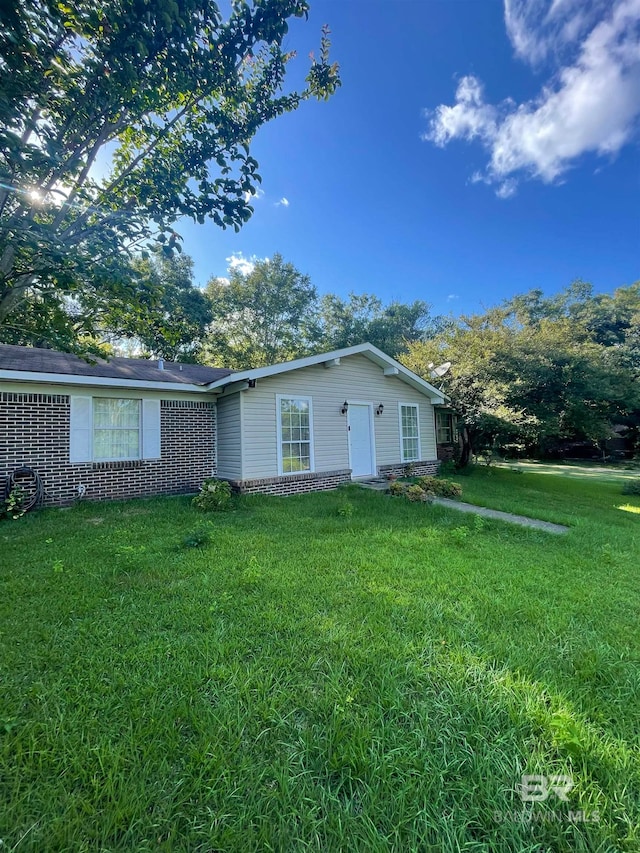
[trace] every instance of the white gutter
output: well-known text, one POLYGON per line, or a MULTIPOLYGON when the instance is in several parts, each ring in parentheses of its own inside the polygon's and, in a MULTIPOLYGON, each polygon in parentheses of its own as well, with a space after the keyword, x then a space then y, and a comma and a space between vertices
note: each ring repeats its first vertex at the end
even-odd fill
POLYGON ((173 392, 198 393, 216 393, 216 389, 210 389, 206 386, 187 383, 180 383, 149 380, 139 380, 92 376, 80 376, 76 375, 0 369, 0 381, 27 382, 60 385, 69 385, 122 388, 145 390, 164 390, 173 392))

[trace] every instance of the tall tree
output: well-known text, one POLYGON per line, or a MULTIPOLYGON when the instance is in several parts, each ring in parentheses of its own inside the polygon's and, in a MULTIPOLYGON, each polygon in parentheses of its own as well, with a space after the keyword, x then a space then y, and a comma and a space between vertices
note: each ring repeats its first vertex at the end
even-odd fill
POLYGON ((313 344, 315 311, 317 294, 308 277, 297 270, 292 264, 285 262, 281 255, 275 254, 271 259, 259 260, 248 273, 234 267, 229 272, 229 279, 212 279, 205 290, 212 306, 213 320, 203 348, 203 358, 206 363, 233 368, 257 367, 295 358, 308 353, 313 344))
POLYGON ((146 355, 163 358, 174 361, 196 361, 208 326, 212 319, 211 304, 202 290, 195 286, 193 280, 193 260, 187 255, 181 254, 168 257, 160 250, 145 259, 140 258, 133 263, 139 280, 147 285, 148 290, 153 296, 153 302, 147 304, 147 310, 131 310, 126 306, 110 306, 105 317, 106 330, 118 337, 132 338, 139 342, 146 355))
POLYGON ((382 309, 381 299, 370 294, 358 294, 351 292, 346 300, 333 293, 324 294, 319 302, 318 319, 318 347, 327 351, 339 349, 367 341, 371 321, 382 309))
POLYGON ((406 347, 408 342, 419 340, 425 336, 434 323, 429 314, 429 306, 426 302, 418 300, 410 304, 394 301, 385 306, 378 297, 368 294, 350 293, 347 301, 332 293, 321 297, 319 309, 319 348, 329 350, 350 346, 368 341, 392 356, 398 356, 406 347))
POLYGON ((449 320, 434 337, 411 343, 401 359, 410 369, 442 388, 449 397, 451 406, 457 414, 461 446, 460 463, 463 467, 471 460, 473 452, 496 437, 509 435, 514 424, 524 425, 526 418, 523 413, 506 406, 506 390, 503 383, 493 370, 495 356, 506 344, 508 330, 503 327, 504 314, 495 309, 485 314, 449 320), (449 361, 452 366, 443 378, 432 377, 433 366, 449 361))
POLYGON ((43 318, 58 315, 57 346, 77 347, 79 330, 93 331, 96 313, 114 298, 136 303, 139 285, 131 274, 129 259, 152 238, 162 241, 168 255, 180 244, 173 225, 181 216, 237 229, 252 216, 249 200, 261 178, 248 144, 263 123, 294 109, 306 98, 328 98, 340 83, 337 66, 329 61, 328 29, 323 30, 319 60, 313 59, 303 90, 284 92, 285 73, 294 54, 282 48, 290 19, 307 16, 307 0, 250 0, 233 3, 226 21, 214 0, 150 0, 88 2, 84 0, 23 0, 18 4, 1 4, 0 18, 0 330, 30 301, 38 305, 43 318), (73 306, 72 318, 65 324, 69 299, 73 306))

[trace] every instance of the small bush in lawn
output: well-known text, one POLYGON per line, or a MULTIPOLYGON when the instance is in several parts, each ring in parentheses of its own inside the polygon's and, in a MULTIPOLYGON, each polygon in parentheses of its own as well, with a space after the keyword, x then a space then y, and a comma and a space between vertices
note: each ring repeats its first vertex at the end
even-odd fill
POLYGON ((345 517, 345 518, 353 516, 353 504, 349 502, 345 502, 339 506, 337 510, 337 514, 341 517, 345 517))
POLYGON ((447 498, 459 498, 462 494, 462 489, 461 485, 452 481, 435 477, 426 476, 418 478, 417 484, 425 491, 432 492, 435 496, 447 498))
POLYGON ((181 544, 183 548, 198 548, 207 545, 211 540, 211 534, 206 530, 199 529, 201 530, 196 530, 184 537, 181 544))
POLYGON ((627 495, 640 495, 640 479, 636 479, 630 480, 624 483, 622 490, 622 494, 627 495))
POLYGON ((464 542, 467 538, 471 532, 469 528, 465 526, 459 526, 452 528, 449 532, 449 534, 454 541, 460 544, 464 542))
POLYGON ((226 511, 231 509, 233 500, 231 485, 225 481, 209 478, 203 482, 200 493, 193 498, 193 505, 204 511, 226 511))

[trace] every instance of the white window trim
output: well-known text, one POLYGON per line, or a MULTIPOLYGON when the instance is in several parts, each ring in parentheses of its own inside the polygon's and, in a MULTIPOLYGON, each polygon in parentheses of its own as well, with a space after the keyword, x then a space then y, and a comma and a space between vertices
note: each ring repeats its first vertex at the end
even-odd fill
POLYGON ((455 430, 453 420, 453 413, 449 412, 436 411, 436 441, 440 444, 453 444, 455 441, 455 430), (440 442, 439 432, 442 428, 439 424, 439 420, 444 417, 446 417, 448 421, 448 425, 446 428, 450 433, 451 438, 440 442))
POLYGON ((291 394, 276 394, 276 420, 278 475, 286 477, 315 472, 314 443, 313 410, 312 397, 293 393, 291 394), (309 441, 310 449, 310 469, 306 471, 283 472, 282 441, 281 400, 300 400, 308 403, 309 409, 309 419, 310 437, 309 441))
MULTIPOLYGON (((402 462, 405 463, 420 461, 422 457, 421 442, 420 415, 420 407, 418 403, 399 401, 398 406, 399 436, 400 444, 400 457, 402 462), (404 451, 404 438, 402 420, 402 408, 405 407, 416 408, 417 418, 418 434, 417 438, 418 444, 418 455, 416 459, 411 459, 405 458, 404 451)), ((412 437, 406 436, 406 438, 414 438, 412 437)))
MULTIPOLYGON (((143 453, 143 402, 141 398, 124 398, 99 395, 96 395, 91 397, 90 416, 90 428, 91 456, 94 463, 111 462, 141 461, 144 458, 143 453), (138 456, 97 458, 95 454, 95 434, 94 419, 95 401, 98 399, 118 400, 125 399, 134 399, 138 404, 139 417, 138 432, 138 456)), ((119 429, 116 427, 104 429, 119 429)))

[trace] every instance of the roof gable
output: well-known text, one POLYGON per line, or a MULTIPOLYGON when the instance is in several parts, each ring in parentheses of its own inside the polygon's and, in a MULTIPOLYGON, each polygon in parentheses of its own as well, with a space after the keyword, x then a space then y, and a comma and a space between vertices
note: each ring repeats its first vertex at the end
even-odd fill
POLYGON ((444 403, 447 395, 368 342, 350 347, 306 357, 266 367, 235 371, 231 379, 227 377, 212 381, 207 387, 211 390, 218 390, 232 383, 244 383, 320 364, 339 363, 340 359, 359 354, 367 358, 381 368, 384 375, 393 376, 411 386, 435 403, 444 403))

